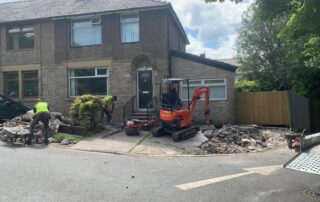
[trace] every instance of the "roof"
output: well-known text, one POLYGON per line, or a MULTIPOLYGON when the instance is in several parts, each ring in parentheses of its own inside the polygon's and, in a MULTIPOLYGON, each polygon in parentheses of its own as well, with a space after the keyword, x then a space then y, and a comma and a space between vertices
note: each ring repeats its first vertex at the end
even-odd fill
POLYGON ((189 60, 195 62, 205 65, 217 68, 228 71, 233 72, 234 72, 237 70, 237 66, 219 61, 201 57, 197 55, 195 55, 188 53, 183 52, 174 50, 171 50, 170 53, 171 56, 174 56, 180 58, 189 60))
POLYGON ((79 15, 111 11, 132 9, 137 8, 155 7, 167 5, 168 3, 160 1, 152 0, 110 0, 26 0, 22 1, 0 4, 0 22, 6 22, 28 20, 58 17, 75 15, 79 15))
POLYGON ((187 43, 189 43, 188 39, 185 32, 170 3, 165 1, 157 0, 25 0, 22 1, 7 3, 0 4, 0 23, 31 20, 51 18, 55 18, 91 14, 97 14, 109 12, 116 12, 129 10, 136 9, 168 8, 173 16, 176 23, 187 43))
POLYGON ((230 58, 226 59, 217 59, 218 61, 230 64, 236 66, 240 66, 239 59, 235 58, 230 58))

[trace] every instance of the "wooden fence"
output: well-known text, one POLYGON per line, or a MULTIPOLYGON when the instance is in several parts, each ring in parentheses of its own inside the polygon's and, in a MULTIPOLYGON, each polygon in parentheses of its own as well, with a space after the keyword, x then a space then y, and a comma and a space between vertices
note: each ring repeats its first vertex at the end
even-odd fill
POLYGON ((310 122, 309 101, 307 98, 297 95, 290 91, 273 91, 271 92, 265 92, 243 93, 237 93, 236 98, 236 119, 239 124, 256 124, 260 125, 283 126, 287 126, 295 128, 306 128, 310 129, 310 122))

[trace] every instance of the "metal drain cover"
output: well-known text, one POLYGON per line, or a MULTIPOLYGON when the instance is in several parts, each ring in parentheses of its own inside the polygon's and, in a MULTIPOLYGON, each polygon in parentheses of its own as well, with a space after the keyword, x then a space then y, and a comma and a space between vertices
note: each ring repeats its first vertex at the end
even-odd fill
POLYGON ((316 153, 300 153, 285 165, 285 167, 291 169, 295 170, 309 173, 316 174, 320 175, 320 154, 316 153))
POLYGON ((313 190, 311 189, 306 190, 302 193, 304 193, 304 195, 313 200, 317 202, 320 202, 320 188, 318 188, 313 190))

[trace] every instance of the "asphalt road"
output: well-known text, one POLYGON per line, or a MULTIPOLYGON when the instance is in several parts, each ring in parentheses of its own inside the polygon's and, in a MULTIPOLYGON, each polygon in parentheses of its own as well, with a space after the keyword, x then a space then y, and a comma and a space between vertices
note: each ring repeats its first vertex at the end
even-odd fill
POLYGON ((0 200, 5 202, 12 201, 65 201, 69 202, 76 201, 162 201, 238 201, 248 202, 259 201, 291 201, 312 201, 302 192, 307 189, 314 189, 320 186, 320 176, 302 173, 285 169, 281 169, 268 176, 254 173, 185 191, 175 187, 181 184, 246 172, 244 168, 279 165, 283 164, 293 156, 293 151, 281 150, 260 154, 249 154, 216 156, 212 157, 147 157, 125 156, 97 153, 91 153, 53 148, 37 147, 29 148, 0 146, 0 200))

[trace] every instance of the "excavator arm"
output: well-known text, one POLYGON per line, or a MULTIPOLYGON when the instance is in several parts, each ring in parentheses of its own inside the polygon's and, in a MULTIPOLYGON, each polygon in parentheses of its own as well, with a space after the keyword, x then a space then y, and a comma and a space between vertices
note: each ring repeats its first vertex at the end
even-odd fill
POLYGON ((194 91, 191 103, 189 105, 190 113, 192 114, 198 101, 204 93, 205 97, 204 111, 205 115, 209 114, 209 104, 210 88, 208 87, 202 87, 195 89, 195 91, 194 91))

